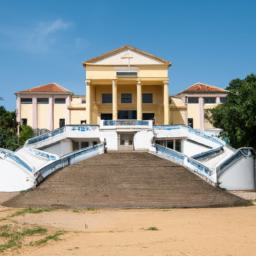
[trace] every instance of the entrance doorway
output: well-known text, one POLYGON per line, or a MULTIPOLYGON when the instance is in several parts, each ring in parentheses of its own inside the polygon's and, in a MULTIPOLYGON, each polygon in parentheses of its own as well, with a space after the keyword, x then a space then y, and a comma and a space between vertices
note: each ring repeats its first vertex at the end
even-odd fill
POLYGON ((134 149, 133 146, 134 133, 128 133, 124 132, 126 133, 119 133, 118 136, 118 149, 121 150, 125 150, 132 151, 134 149))
POLYGON ((137 117, 137 111, 135 110, 119 110, 118 113, 118 119, 135 119, 136 121, 137 117))

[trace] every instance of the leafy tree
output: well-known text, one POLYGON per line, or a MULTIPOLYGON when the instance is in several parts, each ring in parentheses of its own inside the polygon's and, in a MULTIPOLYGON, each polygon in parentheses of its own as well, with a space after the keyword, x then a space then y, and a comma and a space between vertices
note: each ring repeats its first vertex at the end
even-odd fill
POLYGON ((17 149, 19 146, 23 145, 25 141, 29 138, 33 136, 33 131, 31 127, 27 126, 21 126, 20 133, 20 138, 18 138, 17 133, 17 129, 16 116, 15 112, 11 112, 6 110, 3 106, 0 106, 0 147, 5 148, 9 148, 7 149, 13 150, 17 149))
POLYGON ((32 137, 33 137, 34 134, 32 129, 31 127, 26 125, 22 125, 20 128, 20 131, 19 144, 22 145, 26 142, 26 140, 32 137))
POLYGON ((229 91, 226 103, 220 105, 215 108, 208 111, 207 117, 212 124, 216 127, 223 128, 222 137, 228 138, 231 145, 235 147, 250 146, 254 147, 256 149, 256 74, 252 74, 243 79, 236 79, 231 81, 226 89, 229 91))

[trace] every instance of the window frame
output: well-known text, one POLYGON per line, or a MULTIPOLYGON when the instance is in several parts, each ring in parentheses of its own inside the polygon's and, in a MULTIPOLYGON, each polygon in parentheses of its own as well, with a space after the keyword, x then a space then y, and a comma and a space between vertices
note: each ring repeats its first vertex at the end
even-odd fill
POLYGON ((112 104, 113 100, 113 98, 112 93, 102 93, 101 96, 101 103, 104 104, 112 104), (110 95, 110 101, 106 100, 108 101, 105 100, 108 99, 103 97, 109 97, 110 95))
POLYGON ((33 101, 32 101, 32 98, 29 98, 29 97, 28 98, 27 97, 26 98, 24 97, 24 98, 21 98, 20 102, 21 102, 21 104, 32 104, 33 101), (29 102, 27 102, 26 100, 29 100, 29 102), (24 100, 25 100, 25 101, 24 100))
POLYGON ((133 100, 132 93, 121 93, 121 99, 120 97, 121 104, 132 104, 133 102, 133 100), (125 102, 122 100, 126 99, 127 100, 128 98, 128 101, 125 102), (126 97, 129 95, 130 96, 130 100, 129 97, 126 97))
POLYGON ((199 104, 199 97, 194 96, 191 96, 187 97, 187 104, 199 104), (190 102, 191 99, 195 99, 194 100, 196 99, 196 101, 192 101, 190 102))
POLYGON ((66 104, 66 98, 54 98, 54 104, 66 104), (64 100, 64 102, 58 102, 58 100, 64 100), (57 101, 56 102, 56 100, 57 100, 57 101))
POLYGON ((37 104, 49 104, 49 98, 43 97, 41 98, 37 98, 37 104))
POLYGON ((203 97, 204 103, 205 104, 216 104, 216 97, 203 97), (206 102, 206 98, 208 100, 212 99, 210 100, 214 99, 214 102, 208 101, 210 102, 206 102))
POLYGON ((142 103, 145 104, 153 104, 153 93, 142 93, 142 103), (150 96, 150 98, 151 96, 150 101, 147 101, 144 97, 146 96, 150 96))

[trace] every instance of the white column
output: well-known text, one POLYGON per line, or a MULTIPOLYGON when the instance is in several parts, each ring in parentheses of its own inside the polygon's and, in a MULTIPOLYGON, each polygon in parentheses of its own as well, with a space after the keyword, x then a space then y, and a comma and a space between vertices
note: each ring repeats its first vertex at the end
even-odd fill
POLYGON ((216 97, 216 104, 220 104, 221 102, 220 101, 220 97, 218 97, 220 96, 216 97))
POLYGON ((91 91, 90 80, 85 80, 86 88, 86 114, 87 112, 86 116, 86 120, 87 124, 91 124, 91 91))
POLYGON ((204 130, 204 101, 203 97, 199 97, 199 108, 200 124, 200 129, 203 130, 204 130))
POLYGON ((166 80, 162 83, 164 83, 163 88, 163 98, 164 114, 164 124, 167 125, 169 124, 169 85, 168 80, 166 80))
POLYGON ((49 127, 50 131, 54 130, 54 104, 53 106, 54 102, 54 98, 55 97, 51 96, 49 98, 49 127))
POLYGON ((117 120, 117 84, 116 80, 112 80, 112 118, 113 120, 117 120))
POLYGON ((21 100, 19 95, 17 95, 16 102, 16 120, 19 124, 21 120, 21 100))
POLYGON ((16 100, 16 121, 18 125, 17 126, 17 134, 19 137, 20 132, 21 118, 21 100, 19 95, 17 95, 16 100))
POLYGON ((32 127, 33 129, 37 129, 38 127, 38 118, 37 103, 37 97, 35 96, 33 96, 32 101, 32 127))
POLYGON ((71 124, 70 111, 69 106, 70 108, 71 102, 71 96, 69 96, 71 95, 67 96, 66 101, 66 112, 67 110, 66 119, 66 125, 70 125, 71 124))
POLYGON ((142 120, 142 88, 141 81, 138 80, 137 83, 137 120, 142 120))

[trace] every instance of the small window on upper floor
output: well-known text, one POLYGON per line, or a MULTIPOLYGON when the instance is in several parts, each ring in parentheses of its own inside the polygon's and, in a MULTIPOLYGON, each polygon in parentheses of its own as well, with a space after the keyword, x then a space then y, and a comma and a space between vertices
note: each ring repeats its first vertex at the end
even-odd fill
POLYGON ((110 93, 103 93, 102 96, 102 103, 112 103, 112 94, 110 93))
POLYGON ((27 118, 22 118, 21 121, 21 125, 27 125, 27 118))
POLYGON ((132 103, 132 94, 130 93, 122 93, 121 96, 121 103, 132 103))
POLYGON ((220 103, 226 103, 227 101, 227 97, 220 97, 220 103))
POLYGON ((193 118, 189 118, 187 119, 188 127, 189 125, 192 129, 193 127, 193 118))
POLYGON ((32 104, 32 98, 21 98, 21 104, 32 104))
POLYGON ((142 102, 145 103, 153 103, 153 94, 151 93, 143 93, 142 96, 142 102))
POLYGON ((66 99, 64 98, 55 98, 54 102, 56 103, 54 104, 65 104, 66 103, 66 99))
POLYGON ((85 104, 86 102, 86 100, 82 98, 81 101, 82 104, 85 104))
POLYGON ((198 97, 188 97, 187 99, 187 103, 190 104, 197 104, 199 101, 198 97))
POLYGON ((216 97, 204 97, 204 103, 207 104, 215 104, 216 102, 216 97))
POLYGON ((37 104, 48 104, 49 103, 49 99, 47 98, 37 98, 37 104))

